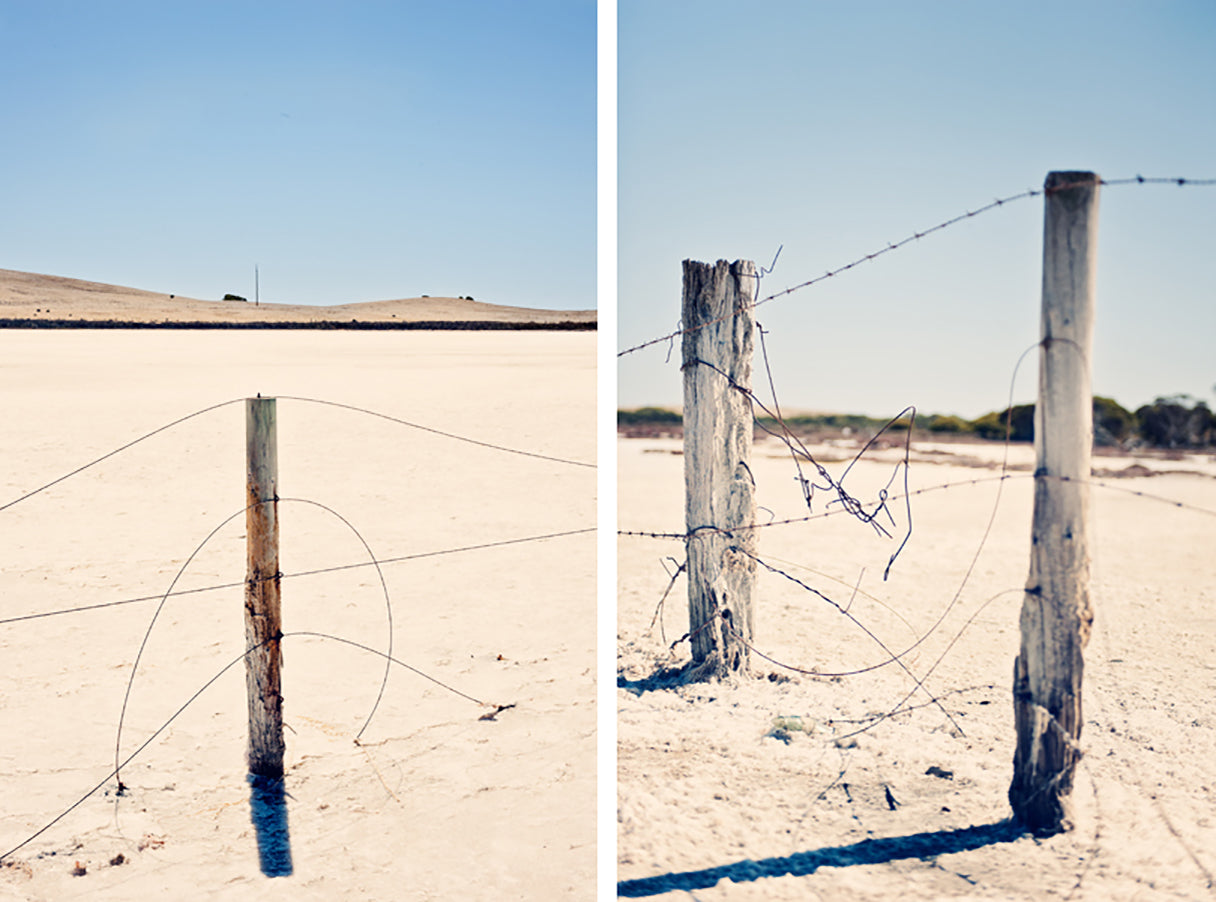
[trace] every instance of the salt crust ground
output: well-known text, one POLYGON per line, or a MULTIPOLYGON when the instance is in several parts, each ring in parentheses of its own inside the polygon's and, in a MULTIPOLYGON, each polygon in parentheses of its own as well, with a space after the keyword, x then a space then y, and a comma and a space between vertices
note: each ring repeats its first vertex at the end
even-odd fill
MULTIPOLYGON (((261 873, 244 767, 244 674, 230 670, 122 773, 131 793, 116 799, 113 782, 0 866, 0 899, 585 899, 593 895, 595 862, 594 535, 589 535, 385 565, 398 656, 475 697, 516 707, 484 722, 481 709, 400 668, 392 671, 384 700, 359 746, 352 741, 372 708, 383 672, 383 660, 329 641, 287 638, 284 647, 291 876, 268 878, 261 873)), ((110 332, 0 332, 0 408, 4 413, 0 505, 186 413, 229 399, 293 394, 357 405, 444 430, 560 457, 594 462, 595 342, 593 334, 110 332)), ((191 419, 0 514, 0 618, 161 594, 208 532, 244 506, 243 402, 191 419)), ((343 410, 279 400, 280 495, 321 501, 350 521, 380 558, 595 526, 595 471, 496 452, 343 410)), ((0 851, 11 849, 105 777, 112 766, 116 724, 131 664, 156 603, 142 603, 0 626, 0 785, 5 786, 0 851)), ((149 640, 131 698, 122 748, 129 753, 243 648, 242 591, 238 588, 170 598, 149 640)), ((376 572, 369 568, 284 580, 284 630, 320 630, 384 648, 387 612, 376 572)), ((366 561, 365 547, 337 518, 317 508, 283 501, 281 511, 284 573, 366 561)), ((179 590, 244 580, 243 516, 218 532, 183 573, 179 590)))
MULTIPOLYGON (((1010 689, 1029 543, 1032 485, 1024 468, 1000 481, 1001 448, 988 445, 918 447, 909 478, 913 490, 954 483, 912 498, 913 536, 885 583, 881 575, 896 542, 839 513, 798 526, 764 529, 759 556, 836 600, 890 649, 902 651, 927 636, 903 661, 941 704, 937 707, 896 664, 844 677, 807 677, 756 659, 756 679, 651 689, 647 677, 688 660, 687 643, 666 647, 688 629, 685 580, 677 580, 653 629, 652 618, 683 550, 681 541, 627 537, 619 540, 618 847, 620 888, 639 897, 672 900, 1006 899, 1151 900, 1212 898, 1216 859, 1216 599, 1212 548, 1216 529, 1216 462, 1200 455, 1181 460, 1099 458, 1096 468, 1190 471, 1134 478, 1105 477, 1093 490, 1095 633, 1086 653, 1084 757, 1074 792, 1078 820, 1073 832, 1044 840, 1004 835, 1014 738, 1010 689), (983 840, 974 849, 961 845, 957 831, 969 828, 983 840), (1199 512, 1134 494, 1149 493, 1203 509, 1199 512), (882 720, 904 700, 916 710, 882 720)), ((758 579, 757 646, 778 660, 825 673, 861 670, 887 658, 881 647, 835 608, 781 576, 765 572, 758 579)), ((682 458, 671 440, 619 441, 619 525, 622 530, 683 531, 682 458)), ((771 440, 757 445, 754 467, 764 519, 806 515, 788 456, 771 440)), ((888 480, 901 452, 887 449, 855 465, 845 484, 853 494, 868 499, 888 480)), ((839 478, 853 449, 826 446, 813 449, 839 478)), ((1034 456, 1026 446, 1011 448, 1011 462, 1025 468, 1034 456)), ((833 511, 821 494, 815 512, 833 511)))

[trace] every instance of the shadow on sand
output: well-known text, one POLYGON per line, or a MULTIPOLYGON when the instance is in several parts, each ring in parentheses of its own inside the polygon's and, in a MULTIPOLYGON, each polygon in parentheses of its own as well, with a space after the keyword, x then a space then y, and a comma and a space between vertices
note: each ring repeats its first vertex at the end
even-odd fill
MULTIPOLYGON (((699 672, 703 669, 696 662, 688 661, 682 665, 668 668, 660 667, 648 676, 634 680, 626 678, 623 672, 618 670, 617 687, 625 690, 638 697, 648 692, 669 690, 694 683, 704 683, 705 677, 699 672)), ((767 677, 768 681, 776 683, 788 682, 788 677, 771 673, 767 677)))
POLYGON ((288 824, 286 794, 284 780, 252 775, 246 776, 250 786, 251 819, 255 828, 261 872, 268 877, 289 876, 293 870, 288 824))
POLYGON ((673 668, 659 669, 650 675, 638 680, 627 680, 622 673, 618 672, 617 687, 625 689, 634 695, 640 696, 646 692, 671 689, 683 685, 687 682, 687 677, 691 662, 682 666, 673 668))
POLYGON ((696 871, 677 872, 619 882, 617 886, 618 896, 635 898, 656 895, 675 890, 709 889, 725 878, 740 883, 771 877, 811 875, 820 867, 838 867, 887 863, 895 860, 913 858, 929 859, 937 856, 972 850, 999 843, 1010 842, 1029 834, 1011 819, 997 823, 949 831, 928 832, 897 837, 864 840, 855 844, 801 852, 790 856, 756 861, 746 860, 696 871))

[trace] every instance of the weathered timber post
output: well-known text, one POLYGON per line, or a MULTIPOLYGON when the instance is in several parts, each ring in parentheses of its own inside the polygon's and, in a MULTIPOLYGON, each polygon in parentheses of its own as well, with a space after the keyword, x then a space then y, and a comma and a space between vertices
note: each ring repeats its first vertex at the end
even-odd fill
POLYGON ((751 261, 719 262, 714 265, 684 260, 683 285, 684 462, 686 490, 686 542, 693 680, 747 671, 748 649, 739 636, 751 642, 754 626, 752 595, 756 564, 752 556, 756 548, 754 482, 749 465, 754 421, 750 397, 754 324, 752 311, 757 283, 755 266, 751 261))
POLYGON ((1035 415, 1036 464, 1030 571, 1021 614, 1021 650, 1015 662, 1013 694, 1017 741, 1009 798, 1016 817, 1033 832, 1043 835, 1072 829, 1071 794, 1075 768, 1081 756, 1083 651, 1091 633, 1093 614, 1089 592, 1088 520, 1090 463, 1093 438, 1091 373, 1099 178, 1092 172, 1051 172, 1045 183, 1045 218, 1039 389, 1035 415))
POLYGON ((280 779, 283 774, 284 743, 282 726, 281 665, 281 639, 276 418, 275 398, 247 398, 246 413, 247 486, 247 575, 245 595, 246 670, 249 730, 247 759, 250 774, 280 779))

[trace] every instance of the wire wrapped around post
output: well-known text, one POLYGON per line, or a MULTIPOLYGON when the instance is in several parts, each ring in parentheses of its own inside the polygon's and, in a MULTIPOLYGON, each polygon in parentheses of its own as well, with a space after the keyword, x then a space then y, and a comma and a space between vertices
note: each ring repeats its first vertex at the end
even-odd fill
POLYGON ((275 398, 247 398, 246 409, 247 491, 247 572, 245 593, 246 671, 249 724, 247 759, 250 775, 274 778, 282 778, 284 753, 281 682, 281 604, 280 591, 276 413, 275 398))
POLYGON ((750 467, 753 424, 751 381, 754 333, 752 310, 757 285, 756 268, 751 261, 704 263, 685 261, 683 298, 684 452, 690 628, 694 668, 691 678, 719 677, 748 670, 748 645, 754 631, 752 593, 756 572, 754 557, 756 547, 754 482, 750 467))

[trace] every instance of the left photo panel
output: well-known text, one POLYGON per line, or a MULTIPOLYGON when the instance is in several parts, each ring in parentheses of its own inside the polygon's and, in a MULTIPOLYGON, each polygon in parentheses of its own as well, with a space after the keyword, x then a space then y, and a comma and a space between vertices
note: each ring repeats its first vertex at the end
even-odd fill
POLYGON ((462 0, 447 4, 152 3, 9 5, 0 10, 0 79, 7 136, 0 161, 0 661, 0 779, 7 788, 0 842, 0 899, 252 899, 287 890, 294 898, 589 899, 596 893, 596 4, 592 2, 462 0))

